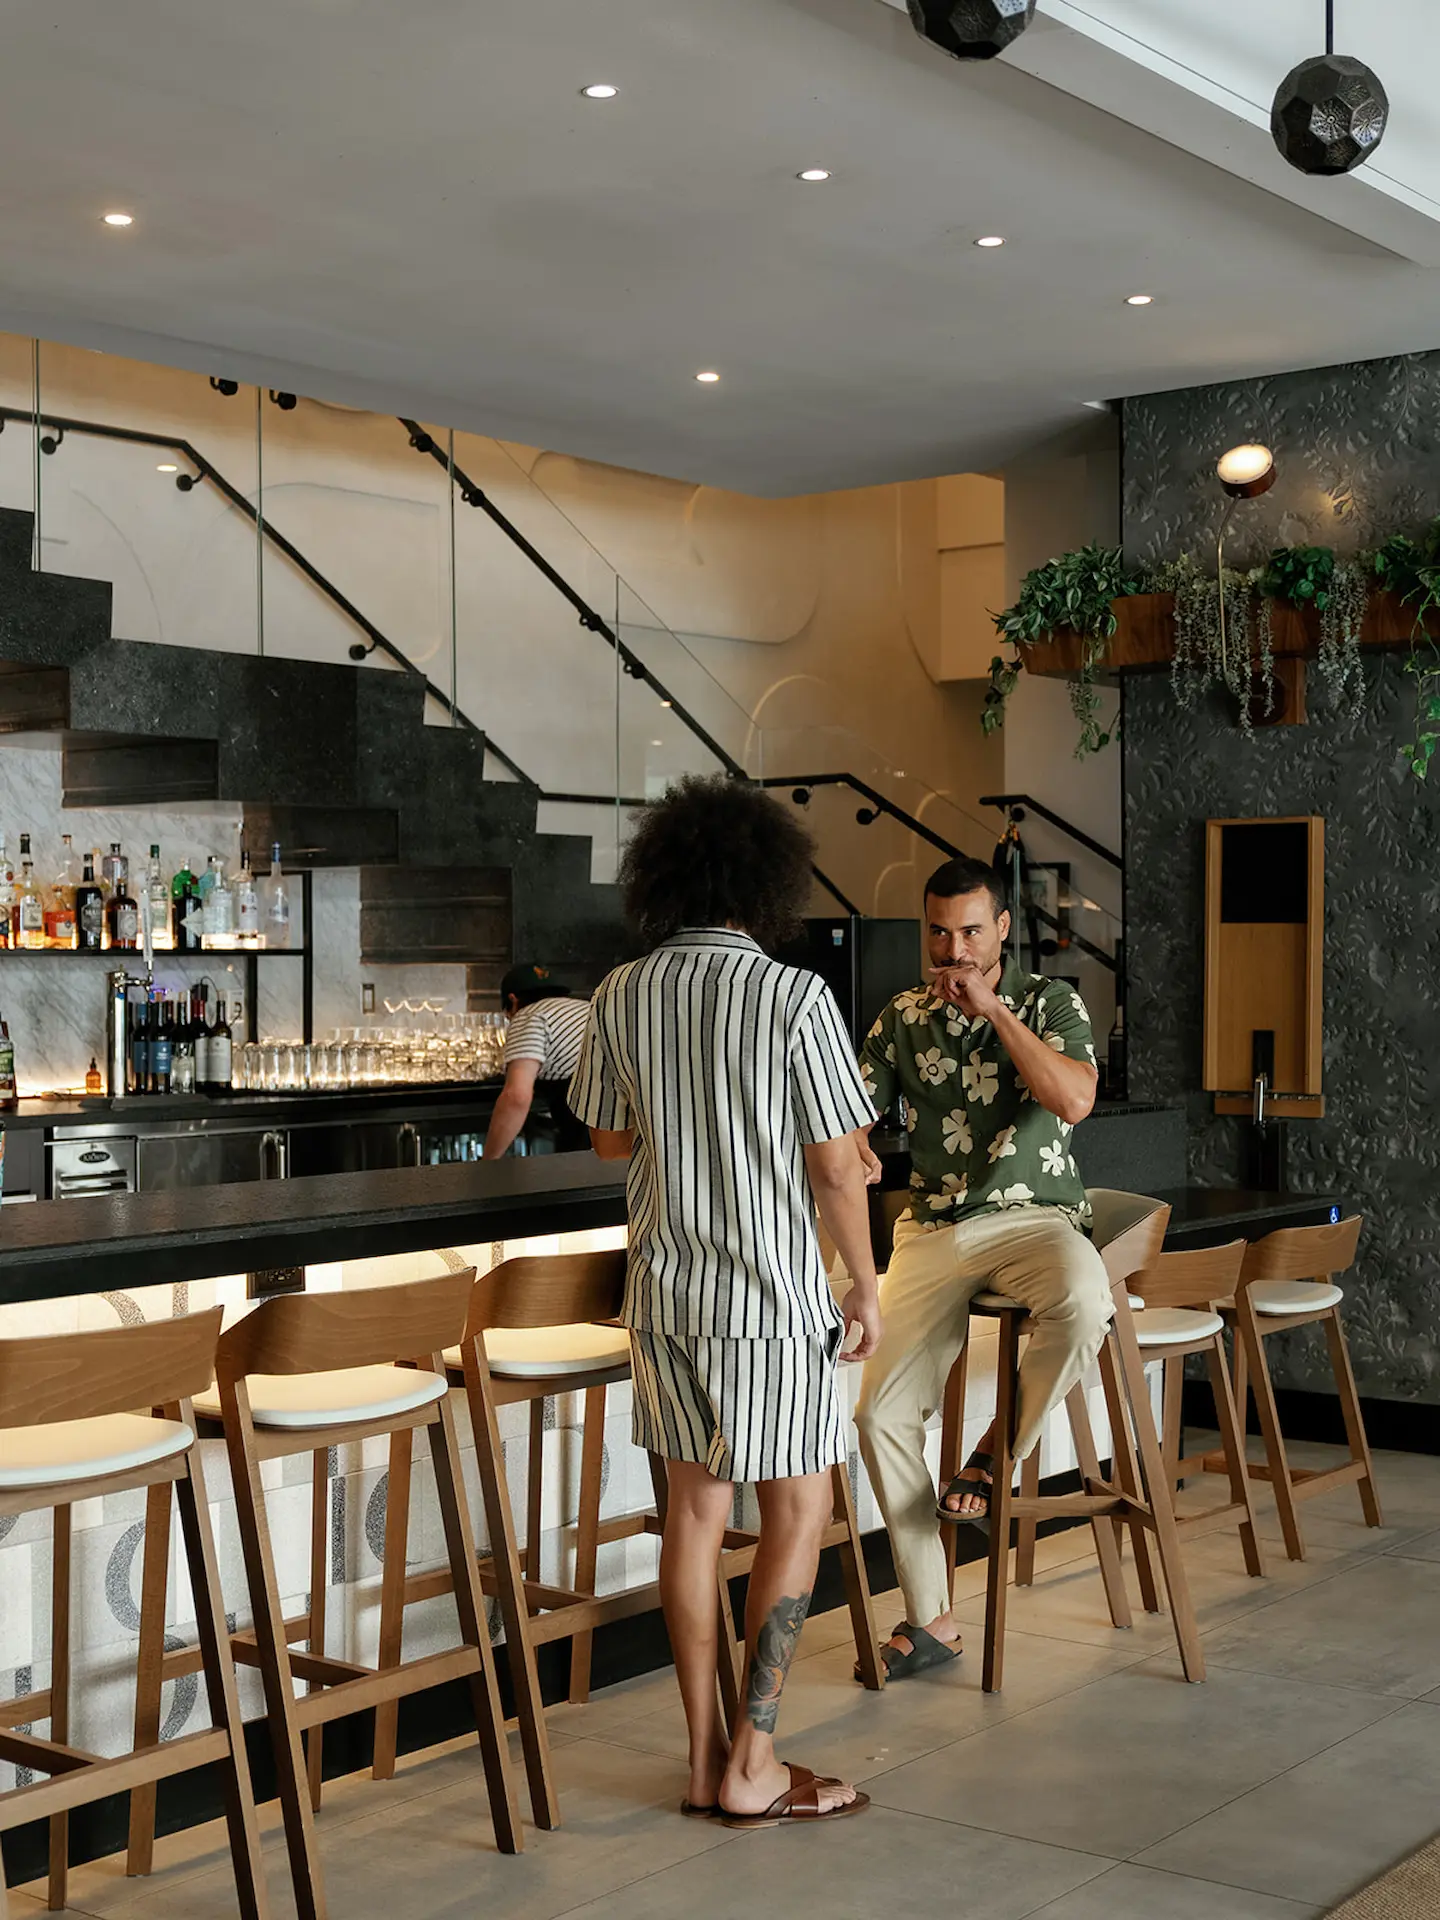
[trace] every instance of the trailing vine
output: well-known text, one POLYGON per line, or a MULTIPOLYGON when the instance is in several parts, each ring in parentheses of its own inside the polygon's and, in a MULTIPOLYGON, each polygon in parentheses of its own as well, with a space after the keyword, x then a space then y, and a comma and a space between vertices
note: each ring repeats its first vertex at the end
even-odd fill
POLYGON ((1120 549, 1090 544, 1025 574, 1016 604, 994 618, 997 631, 1015 649, 1012 657, 994 656, 981 727, 988 733, 1003 725, 1006 702, 1018 681, 1025 646, 1044 639, 1061 627, 1074 631, 1081 641, 1081 664, 1070 682, 1071 707, 1079 725, 1076 758, 1102 750, 1114 735, 1100 725, 1099 676, 1107 644, 1118 625, 1112 602, 1140 591, 1140 579, 1126 570, 1120 549))
POLYGON ((1099 687, 1107 643, 1118 627, 1113 601, 1141 593, 1170 593, 1174 600, 1173 690, 1179 705, 1191 707, 1212 687, 1224 688, 1236 701, 1238 726, 1247 735, 1274 703, 1273 610, 1277 602, 1316 609, 1319 627, 1317 670, 1334 699, 1354 699, 1364 687, 1360 634, 1372 591, 1389 591, 1414 612, 1414 628, 1404 671, 1414 679, 1414 738, 1401 749, 1414 776, 1424 780, 1440 747, 1440 645, 1428 636, 1427 621, 1440 614, 1440 516, 1417 538, 1397 533, 1375 551, 1341 559, 1328 547, 1275 548, 1263 566, 1249 571, 1225 570, 1223 582, 1188 554, 1143 572, 1127 571, 1120 550, 1091 544, 1027 573, 1015 605, 994 617, 996 628, 1013 652, 994 656, 980 724, 988 734, 1003 726, 1006 706, 1025 665, 1024 648, 1068 629, 1081 639, 1080 665, 1071 679, 1071 702, 1079 727, 1076 757, 1100 751, 1114 735, 1099 725, 1099 687), (1223 648, 1220 617, 1223 592, 1226 633, 1223 648))

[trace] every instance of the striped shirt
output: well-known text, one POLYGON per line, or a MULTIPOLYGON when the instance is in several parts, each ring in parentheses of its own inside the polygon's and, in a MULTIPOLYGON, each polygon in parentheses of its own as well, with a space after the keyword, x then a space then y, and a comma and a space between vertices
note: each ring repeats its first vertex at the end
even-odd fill
POLYGON ((687 1337, 770 1339, 829 1334, 839 1320, 824 1274, 802 1148, 874 1123, 838 1007, 821 979, 768 958, 748 935, 721 929, 683 931, 647 957, 611 973, 596 992, 582 1057, 567 1098, 574 1113, 595 1129, 635 1132, 627 1186, 630 1232, 624 1323, 644 1330, 687 1337))
POLYGON ((521 1059, 540 1062, 539 1080, 570 1080, 579 1061, 590 1010, 588 1001, 551 994, 518 1010, 507 1025, 504 1057, 507 1064, 521 1059))

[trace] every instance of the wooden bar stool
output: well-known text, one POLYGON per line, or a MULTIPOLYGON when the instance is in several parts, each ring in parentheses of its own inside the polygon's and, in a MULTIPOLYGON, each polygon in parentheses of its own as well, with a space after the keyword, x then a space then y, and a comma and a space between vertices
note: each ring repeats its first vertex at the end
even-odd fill
POLYGON ((1128 1283, 1141 1298, 1141 1308, 1132 1315, 1135 1339, 1144 1361, 1161 1361, 1165 1484, 1173 1492, 1183 1480, 1180 1418, 1186 1356, 1205 1354, 1232 1497, 1226 1504, 1176 1516, 1180 1534, 1212 1530, 1220 1520, 1233 1520, 1238 1527, 1247 1571, 1256 1578, 1265 1574, 1244 1450, 1224 1347, 1225 1322, 1213 1303, 1230 1298, 1238 1281, 1247 1249, 1244 1239, 1211 1249, 1162 1252, 1151 1267, 1128 1283))
MULTIPOLYGON (((67 1903, 68 1812, 112 1794, 137 1789, 206 1764, 219 1762, 239 1908, 246 1920, 263 1920, 270 1912, 200 1455, 194 1439, 191 1398, 211 1380, 222 1317, 218 1308, 191 1316, 111 1330, 0 1340, 0 1515, 50 1508, 54 1516, 51 1678, 49 1688, 0 1704, 0 1758, 49 1777, 0 1795, 0 1833, 33 1819, 50 1819, 49 1907, 64 1908, 67 1903), (143 1486, 150 1489, 150 1509, 176 1491, 212 1727, 160 1744, 152 1738, 121 1757, 103 1757, 69 1746, 70 1522, 72 1504, 143 1486), (13 1729, 36 1719, 50 1722, 48 1741, 13 1729), (148 1417, 130 1410, 146 1404, 157 1410, 148 1417)), ((169 1526, 145 1536, 142 1583, 164 1614, 169 1526)), ((8 1909, 0 1862, 0 1920, 8 1909)))
MULTIPOLYGON (((263 1302, 220 1336, 212 1391, 196 1400, 196 1412, 223 1434, 229 1457, 254 1625, 231 1639, 236 1658, 260 1668, 277 1765, 278 1787, 300 1920, 322 1920, 327 1908, 313 1820, 314 1793, 301 1742, 302 1732, 367 1707, 382 1709, 408 1695, 462 1676, 471 1687, 496 1843, 503 1853, 520 1851, 522 1836, 508 1759, 497 1678, 476 1571, 474 1547, 442 1352, 462 1334, 474 1275, 469 1268, 406 1285, 280 1297, 263 1302), (461 1646, 402 1663, 398 1641, 373 1669, 315 1652, 291 1652, 316 1608, 288 1623, 283 1615, 260 1475, 263 1460, 306 1452, 320 1459, 325 1449, 389 1434, 392 1472, 387 1503, 382 1601, 397 1564, 403 1574, 409 1511, 410 1443, 417 1427, 427 1431, 447 1548, 448 1589, 456 1594, 461 1646), (306 1696, 296 1698, 294 1680, 310 1683, 306 1696)), ((157 1712, 158 1684, 178 1670, 177 1656, 160 1654, 150 1709, 157 1712)))
MULTIPOLYGON (((1082 1484, 1079 1494, 1040 1495, 1038 1450, 1029 1458, 1020 1494, 1013 1491, 1019 1357, 1028 1318, 1025 1308, 998 1293, 981 1293, 971 1302, 971 1313, 999 1319, 993 1481, 990 1508, 982 1687, 987 1693, 1001 1690, 1012 1520, 1021 1523, 1016 1575, 1025 1584, 1032 1578, 1035 1532, 1040 1520, 1060 1517, 1089 1518, 1112 1621, 1118 1628, 1131 1624, 1117 1547, 1120 1527, 1129 1527, 1134 1539, 1143 1601, 1150 1612, 1161 1606, 1148 1550, 1153 1537, 1170 1603, 1186 1680, 1204 1680, 1204 1662, 1183 1567, 1172 1500, 1165 1491, 1164 1465, 1132 1318, 1128 1282, 1157 1258, 1168 1222, 1169 1207, 1147 1197, 1098 1188, 1089 1194, 1094 1216, 1093 1240, 1106 1262, 1115 1314, 1097 1360, 1113 1433, 1111 1479, 1103 1478, 1089 1421, 1084 1384, 1078 1382, 1066 1399, 1082 1484)), ((961 1465, 965 1354, 963 1350, 946 1387, 940 1482, 944 1486, 961 1465)))
MULTIPOLYGON (((1271 1482, 1287 1555, 1294 1561, 1306 1558, 1298 1504, 1341 1485, 1357 1482, 1366 1526, 1384 1525, 1369 1445, 1341 1318, 1342 1290, 1335 1278, 1354 1264, 1363 1217, 1354 1215, 1338 1223, 1277 1230, 1248 1246, 1233 1300, 1220 1308, 1235 1332, 1235 1394, 1243 1431, 1248 1388, 1254 1391, 1267 1462, 1249 1464, 1249 1476, 1271 1482), (1276 1333, 1315 1324, 1323 1326, 1347 1438, 1349 1458, 1339 1467, 1319 1471, 1290 1467, 1264 1347, 1265 1339, 1276 1333)), ((1202 1461, 1207 1471, 1224 1471, 1222 1458, 1211 1453, 1202 1461)))
MULTIPOLYGON (((599 1596, 594 1592, 599 1545, 663 1531, 666 1485, 663 1460, 649 1457, 655 1506, 600 1521, 605 1397, 609 1387, 630 1377, 629 1334, 615 1323, 623 1303, 626 1262, 624 1251, 512 1257, 475 1281, 464 1341, 445 1355, 449 1376, 468 1396, 491 1551, 479 1564, 483 1589, 498 1598, 505 1630, 532 1807, 537 1824, 550 1829, 561 1824, 536 1659, 536 1647, 561 1639, 572 1640, 571 1699, 588 1696, 590 1639, 596 1627, 659 1607, 658 1581, 599 1596), (551 1394, 585 1393, 575 1585, 561 1588, 540 1580, 539 1554, 542 1405, 551 1394), (498 1425, 498 1408, 518 1402, 531 1405, 526 1550, 519 1550, 498 1425)), ((882 1682, 855 1510, 845 1469, 835 1471, 836 1514, 823 1543, 839 1547, 857 1639, 870 1687, 882 1682)), ((739 1651, 727 1584, 752 1565, 758 1536, 733 1528, 725 1536, 716 1603, 720 1626, 719 1685, 732 1717, 740 1699, 739 1651)), ((448 1568, 389 1581, 382 1607, 382 1645, 396 1642, 402 1608, 447 1589, 448 1568)))

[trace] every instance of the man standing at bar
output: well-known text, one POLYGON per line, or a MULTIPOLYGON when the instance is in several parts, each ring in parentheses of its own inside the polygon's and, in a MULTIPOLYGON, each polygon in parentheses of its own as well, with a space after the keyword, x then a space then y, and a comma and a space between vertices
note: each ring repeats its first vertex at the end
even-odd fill
POLYGON ((1089 1205, 1069 1144, 1073 1129, 1092 1109, 1098 1080, 1089 1018, 1080 997, 1066 982, 1026 974, 1003 952, 1011 921, 997 875, 983 862, 958 858, 942 864, 925 885, 924 910, 932 984, 902 993, 886 1007, 862 1047, 862 1077, 880 1112, 905 1096, 912 1166, 910 1208, 896 1225, 892 1257, 881 1287, 886 1336, 867 1366, 857 1416, 862 1454, 888 1528, 908 1615, 881 1652, 890 1679, 904 1678, 957 1657, 960 1635, 951 1612, 949 1565, 936 1522, 984 1521, 989 1512, 994 1425, 937 1504, 924 1453, 926 1427, 967 1337, 970 1300, 984 1290, 1001 1292, 1029 1309, 1034 1328, 1021 1366, 1015 1456, 1023 1459, 1038 1443, 1046 1418, 1095 1359, 1113 1310, 1105 1267, 1088 1237, 1089 1205))
POLYGON ((504 975, 500 987, 501 1003, 509 1019, 505 1050, 505 1080, 485 1135, 483 1156, 487 1161, 502 1158, 526 1125, 537 1093, 542 1096, 556 1129, 556 1151, 582 1151, 589 1146, 588 1132, 574 1117, 566 1104, 565 1091, 576 1067, 589 1013, 588 1001, 571 998, 569 989, 555 982, 543 965, 515 965, 504 975))
POLYGON ((811 882, 811 842, 794 820, 760 790, 732 780, 686 778, 643 815, 620 872, 627 910, 652 952, 601 983, 570 1098, 603 1158, 629 1158, 629 1256, 624 1318, 631 1330, 635 1444, 665 1458, 669 1485, 659 1585, 689 1730, 690 1778, 683 1812, 742 1826, 834 1819, 863 1811, 869 1799, 849 1785, 776 1760, 773 1740, 782 1689, 811 1600, 821 1537, 832 1511, 831 1468, 847 1458, 836 1367, 847 1325, 860 1337, 850 1359, 873 1353, 881 1332, 857 1129, 874 1123, 836 1003, 817 976, 778 963, 763 952, 792 932, 811 882), (745 1698, 728 1742, 716 1699, 718 1561, 737 1482, 756 1485, 762 1533, 747 1592, 745 1698), (828 1289, 813 1224, 816 1205, 854 1280, 841 1316, 828 1289))

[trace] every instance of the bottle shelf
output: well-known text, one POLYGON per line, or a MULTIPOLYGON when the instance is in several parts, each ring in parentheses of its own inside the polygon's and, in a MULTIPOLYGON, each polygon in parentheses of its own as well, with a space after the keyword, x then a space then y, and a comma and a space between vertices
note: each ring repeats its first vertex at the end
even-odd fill
MULTIPOLYGON (((200 962, 208 964, 251 958, 281 958, 304 959, 308 950, 302 947, 286 948, 257 948, 211 949, 196 953, 165 950, 156 951, 153 957, 155 966, 177 962, 200 962)), ((0 961, 12 958, 38 958, 95 961, 121 961, 143 963, 143 955, 140 949, 105 949, 101 950, 0 948, 0 961)))

